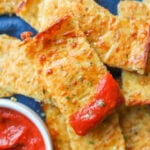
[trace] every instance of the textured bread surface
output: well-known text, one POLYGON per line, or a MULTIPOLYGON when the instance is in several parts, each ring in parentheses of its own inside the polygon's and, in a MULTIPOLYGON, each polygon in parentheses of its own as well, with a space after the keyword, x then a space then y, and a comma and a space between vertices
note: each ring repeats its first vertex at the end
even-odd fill
MULTIPOLYGON (((20 42, 19 40, 13 37, 12 37, 5 35, 0 35, 0 55, 4 57, 7 56, 7 50, 11 49, 15 49, 19 48, 17 46, 20 42)), ((2 86, 1 88, 0 86, 0 95, 1 99, 3 97, 7 97, 12 95, 12 91, 11 93, 10 91, 6 89, 2 86)), ((1 70, 3 68, 0 68, 0 72, 1 70)), ((3 61, 2 59, 0 62, 0 64, 2 60, 3 61)))
POLYGON ((12 95, 12 93, 5 90, 6 89, 0 88, 0 98, 8 97, 12 95))
POLYGON ((98 52, 99 56, 103 62, 110 66, 116 67, 131 71, 135 71, 141 74, 145 73, 148 52, 149 50, 150 26, 147 22, 143 21, 139 21, 135 19, 130 20, 122 17, 117 17, 112 15, 109 11, 102 7, 97 4, 92 0, 46 0, 42 1, 38 0, 39 1, 33 0, 28 0, 22 4, 19 8, 17 14, 27 21, 29 23, 39 31, 43 31, 50 25, 54 23, 57 19, 62 17, 67 14, 73 16, 74 20, 78 21, 80 27, 87 37, 88 41, 92 46, 98 52))
MULTIPOLYGON (((119 116, 120 123, 124 137, 125 137, 126 149, 129 150, 139 150, 143 149, 147 150, 150 149, 150 145, 149 143, 150 137, 150 133, 149 131, 150 127, 149 123, 150 117, 150 110, 149 105, 145 105, 150 103, 150 96, 149 92, 150 86, 150 74, 149 76, 150 70, 150 57, 148 57, 148 63, 147 70, 148 74, 146 75, 138 75, 138 74, 125 71, 123 71, 122 76, 122 86, 127 105, 144 105, 146 106, 138 106, 128 107, 120 109, 119 116)), ((122 1, 118 6, 119 14, 123 17, 131 18, 135 18, 139 20, 142 20, 146 22, 150 23, 150 11, 149 6, 145 3, 138 2, 134 1, 122 1)))
POLYGON ((60 111, 55 106, 49 105, 44 105, 43 107, 46 114, 46 122, 53 141, 54 149, 57 150, 61 149, 62 150, 74 150, 78 149, 83 150, 87 149, 88 150, 94 149, 95 150, 110 150, 114 149, 121 150, 125 150, 125 145, 123 137, 121 131, 120 127, 117 113, 115 113, 108 117, 103 123, 99 125, 89 133, 83 137, 77 136, 72 130, 70 126, 66 121, 64 117, 60 111))
POLYGON ((52 143, 55 150, 72 150, 70 146, 70 142, 67 130, 67 128, 64 116, 62 114, 57 107, 51 105, 45 104, 42 106, 46 116, 46 123, 47 127, 52 139, 52 143))
POLYGON ((150 21, 150 10, 147 4, 143 2, 134 1, 134 0, 132 1, 120 1, 118 5, 118 12, 119 16, 124 17, 131 19, 135 19, 134 18, 142 20, 142 19, 148 22, 150 21))
MULTIPOLYGON (((0 86, 9 91, 13 93, 17 93, 29 96, 34 98, 41 102, 52 103, 56 106, 68 117, 75 112, 80 108, 83 107, 92 100, 96 93, 98 84, 103 77, 107 72, 106 68, 103 64, 99 59, 95 51, 91 48, 83 34, 75 27, 72 19, 68 16, 58 20, 58 22, 45 31, 42 32, 33 38, 29 38, 22 42, 17 43, 15 47, 9 47, 3 54, 1 51, 0 62, 0 66, 1 70, 0 75, 0 86)), ((4 52, 4 49, 0 50, 4 52)))
POLYGON ((122 76, 122 87, 124 95, 126 99, 126 104, 129 105, 140 105, 149 104, 150 102, 150 91, 149 93, 150 85, 150 75, 144 75, 146 76, 135 74, 137 73, 134 73, 123 71, 122 76))
MULTIPOLYGON (((148 74, 144 75, 139 75, 135 73, 124 71, 123 70, 122 77, 122 86, 123 90, 126 100, 126 104, 129 105, 136 105, 141 104, 139 105, 149 104, 150 102, 150 95, 149 91, 150 87, 150 57, 148 57, 147 68, 147 70, 148 74)), ((142 20, 149 23, 150 25, 150 9, 145 3, 133 1, 121 1, 118 6, 119 15, 123 16, 121 17, 131 18, 135 18, 139 20, 139 21, 142 20)))
POLYGON ((150 9, 150 0, 143 0, 143 4, 144 2, 150 9))
POLYGON ((0 14, 15 14, 17 9, 18 9, 19 5, 24 1, 22 0, 0 0, 0 14))
POLYGON ((77 136, 69 126, 68 127, 68 133, 70 137, 71 142, 71 146, 73 150, 77 150, 78 149, 83 150, 87 149, 88 150, 110 150, 114 149, 119 150, 125 150, 125 144, 121 129, 120 128, 118 117, 118 115, 119 114, 115 113, 111 115, 105 120, 95 128, 92 130, 86 135, 82 137, 81 136, 77 136))
POLYGON ((150 118, 150 108, 147 104, 147 106, 138 106, 122 108, 119 113, 120 117, 119 116, 120 123, 122 130, 123 133, 125 138, 126 148, 128 150, 149 150, 150 148, 150 142, 149 144, 150 136, 150 126, 149 122, 150 118))
MULTIPOLYGON (((23 41, 17 41, 14 48, 12 45, 16 39, 11 39, 12 41, 8 49, 2 48, 0 50, 1 53, 0 58, 0 68, 2 69, 0 73, 0 87, 2 87, 10 92, 23 94, 34 98, 41 102, 56 105, 54 106, 45 106, 46 117, 46 121, 54 142, 54 148, 59 149, 62 145, 66 150, 71 149, 75 150, 78 148, 83 149, 97 149, 108 150, 116 147, 119 150, 124 150, 124 140, 120 128, 117 115, 115 114, 111 116, 99 126, 84 137, 77 136, 69 124, 68 119, 70 115, 86 104, 91 101, 96 91, 98 83, 103 77, 107 71, 105 67, 98 57, 95 51, 89 45, 84 35, 78 28, 70 17, 68 16, 59 20, 52 26, 39 34, 33 38, 28 38, 23 41), (59 133, 61 129, 64 132, 59 133)), ((4 41, 8 42, 9 38, 7 39, 1 38, 1 40, 4 44, 4 41)))

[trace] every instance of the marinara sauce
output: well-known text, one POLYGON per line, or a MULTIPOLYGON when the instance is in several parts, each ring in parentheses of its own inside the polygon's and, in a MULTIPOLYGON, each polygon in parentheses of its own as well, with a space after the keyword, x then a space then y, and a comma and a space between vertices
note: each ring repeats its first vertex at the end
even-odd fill
POLYGON ((16 111, 10 109, 4 108, 0 108, 0 150, 46 150, 45 148, 44 141, 38 129, 28 118, 16 111))

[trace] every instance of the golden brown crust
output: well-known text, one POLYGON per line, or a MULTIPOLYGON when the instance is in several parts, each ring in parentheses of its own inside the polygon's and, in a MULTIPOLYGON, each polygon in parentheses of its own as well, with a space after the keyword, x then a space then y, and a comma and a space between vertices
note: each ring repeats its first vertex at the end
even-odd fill
POLYGON ((8 97, 14 95, 10 92, 9 92, 6 90, 0 87, 0 98, 8 97))
MULTIPOLYGON (((24 19, 32 25, 30 26, 32 26, 37 29, 39 29, 40 20, 38 20, 38 15, 39 9, 38 4, 39 4, 41 0, 23 0, 21 4, 20 2, 20 6, 19 4, 16 11, 16 15, 17 14, 21 12, 23 16, 25 14, 28 19, 26 19, 28 20, 24 19), (32 18, 37 18, 37 20, 35 19, 32 18), (31 13, 28 13, 29 12, 31 13)), ((48 26, 50 26, 49 24, 48 26)))
MULTIPOLYGON (((148 75, 139 75, 135 73, 134 73, 123 71, 122 76, 122 86, 123 90, 126 100, 126 104, 129 105, 133 106, 134 105, 142 105, 149 104, 150 102, 150 96, 149 92, 150 84, 150 74, 149 76, 150 68, 150 56, 149 56, 147 65, 147 69, 148 75)), ((119 3, 118 7, 119 11, 119 15, 123 16, 121 17, 135 18, 139 20, 139 21, 142 20, 149 23, 150 25, 150 9, 145 4, 141 2, 131 1, 123 1, 119 3)))
POLYGON ((119 17, 119 22, 117 18, 112 26, 112 30, 111 28, 104 36, 99 37, 99 40, 97 41, 97 45, 99 49, 98 52, 103 62, 113 67, 116 67, 121 68, 125 70, 139 72, 137 73, 142 74, 145 72, 147 64, 147 59, 149 51, 150 40, 150 29, 148 23, 139 21, 137 20, 131 20, 120 18, 119 17))
POLYGON ((111 14, 105 9, 104 8, 97 5, 92 1, 90 0, 83 0, 80 4, 80 6, 78 2, 77 10, 79 17, 78 16, 79 23, 83 31, 85 32, 90 43, 97 51, 102 61, 108 65, 114 67, 116 67, 131 71, 136 71, 141 74, 143 74, 145 69, 146 69, 148 52, 149 51, 150 27, 145 21, 139 21, 134 19, 132 20, 125 19, 124 17, 116 17, 111 14))
POLYGON ((3 69, 0 73, 0 86, 13 92, 22 94, 30 96, 40 101, 45 101, 43 102, 49 103, 53 102, 64 113, 67 117, 89 102, 95 94, 98 83, 107 71, 103 64, 100 61, 95 51, 90 47, 81 31, 76 27, 74 27, 74 21, 69 17, 64 17, 51 27, 45 31, 40 33, 32 39, 32 38, 18 45, 16 49, 11 49, 11 46, 7 51, 7 56, 1 55, 0 60, 1 62, 0 67, 3 69), (68 34, 70 31, 75 34, 68 34))
POLYGON ((150 104, 150 95, 149 91, 150 87, 150 75, 144 75, 146 76, 135 74, 137 73, 132 73, 124 71, 123 70, 122 77, 122 90, 123 88, 124 95, 126 99, 126 104, 129 105, 139 105, 150 104))
POLYGON ((68 126, 68 132, 71 140, 71 144, 72 150, 78 150, 76 149, 85 150, 114 150, 112 149, 121 150, 125 150, 125 145, 123 137, 119 124, 118 117, 117 113, 115 113, 113 114, 107 118, 104 122, 99 125, 94 129, 86 135, 82 137, 81 136, 77 136, 72 130, 71 127, 68 126))
POLYGON ((0 14, 14 14, 18 8, 18 7, 22 2, 24 0, 0 0, 0 14))
POLYGON ((70 14, 70 10, 69 8, 73 6, 68 0, 59 0, 61 1, 55 0, 57 1, 53 0, 52 1, 46 0, 43 1, 39 0, 26 0, 18 7, 17 14, 22 17, 23 16, 24 16, 23 19, 27 21, 32 26, 39 31, 43 31, 52 25, 58 20, 61 18, 62 18, 67 15, 72 15, 70 14), (54 16, 48 17, 46 16, 49 14, 54 14, 54 16), (59 13, 57 13, 57 9, 63 10, 59 13), (56 8, 56 12, 55 10, 56 8))
POLYGON ((50 105, 43 105, 43 108, 46 115, 46 124, 48 128, 49 132, 51 136, 53 145, 55 150, 71 150, 69 136, 68 136, 66 124, 64 116, 63 116, 59 110, 59 109, 54 106, 50 105))
POLYGON ((120 1, 118 5, 118 12, 119 16, 124 17, 131 19, 135 19, 133 18, 139 19, 143 19, 147 21, 145 22, 150 22, 150 12, 148 7, 145 3, 136 1, 120 1))
POLYGON ((23 42, 16 43, 16 47, 10 47, 6 50, 0 48, 0 52, 3 51, 8 55, 1 54, 0 61, 0 68, 2 68, 2 72, 0 72, 0 85, 10 91, 30 96, 42 102, 53 103, 58 107, 62 114, 55 108, 48 107, 46 111, 48 125, 51 132, 55 131, 59 132, 61 128, 65 131, 56 136, 54 139, 58 149, 63 144, 68 148, 68 139, 64 143, 57 140, 66 134, 65 126, 60 127, 60 122, 63 123, 65 118, 66 123, 72 150, 74 150, 82 145, 82 149, 98 149, 101 147, 106 150, 111 149, 115 146, 119 149, 124 149, 124 143, 116 115, 112 115, 108 120, 103 123, 102 127, 100 125, 93 131, 83 138, 77 136, 69 124, 68 117, 74 112, 89 102, 95 94, 96 88, 99 81, 107 71, 106 69, 100 61, 97 55, 87 42, 82 32, 78 28, 78 26, 74 26, 74 22, 71 17, 67 16, 57 21, 58 22, 51 27, 35 36, 34 38, 28 39, 23 42), (50 114, 54 114, 52 118, 50 114), (96 140, 96 144, 92 142, 96 140), (103 143, 99 140, 103 140, 103 143), (115 130, 111 129, 115 128, 115 130))
POLYGON ((131 71, 135 71, 141 74, 145 73, 148 52, 149 48, 150 30, 149 24, 143 21, 139 21, 134 19, 130 20, 123 18, 117 17, 112 15, 109 11, 102 7, 97 5, 93 0, 61 0, 63 1, 54 0, 38 1, 34 6, 35 0, 27 0, 26 4, 18 13, 19 17, 20 16, 28 22, 38 30, 42 31, 48 27, 49 25, 55 23, 56 19, 61 18, 67 14, 68 14, 74 17, 74 20, 77 20, 82 30, 86 35, 89 42, 94 48, 98 53, 100 57, 103 62, 110 66, 116 67, 131 71))
POLYGON ((7 55, 2 54, 0 58, 2 71, 0 74, 0 86, 4 86, 7 90, 30 96, 46 103, 54 103, 58 107, 62 114, 55 108, 48 106, 47 110, 45 110, 47 114, 47 121, 50 131, 53 135, 54 142, 56 149, 59 149, 62 145, 65 150, 70 148, 68 144, 68 138, 66 138, 60 142, 58 139, 62 139, 66 133, 65 126, 60 127, 59 123, 67 122, 67 130, 69 134, 69 138, 71 139, 71 146, 73 150, 79 149, 83 150, 100 149, 104 150, 119 149, 124 150, 124 141, 119 127, 117 114, 114 114, 105 121, 90 133, 83 138, 77 136, 71 128, 68 122, 68 116, 89 102, 95 94, 98 82, 107 71, 106 69, 100 61, 97 55, 87 42, 82 32, 78 28, 77 22, 68 16, 65 16, 57 21, 56 23, 46 30, 40 33, 35 38, 27 38, 24 42, 20 42, 13 48, 11 46, 7 50, 7 55), (57 132, 60 132, 60 129, 65 131, 57 135, 57 132))
MULTIPOLYGON (((1 35, 0 38, 0 55, 7 55, 7 50, 11 48, 18 48, 15 46, 21 42, 17 39, 16 38, 5 35, 1 35)), ((8 90, 3 87, 0 87, 0 96, 1 98, 5 97, 9 97, 10 96, 14 94, 8 91, 8 90)), ((1 72, 1 67, 0 70, 1 72)))
POLYGON ((52 137, 54 148, 56 150, 76 150, 78 149, 83 150, 87 149, 88 150, 94 149, 95 150, 111 150, 113 149, 124 150, 125 145, 123 137, 120 128, 117 114, 114 114, 108 117, 103 123, 99 125, 88 134, 83 137, 77 136, 72 130, 69 124, 67 123, 66 122, 64 117, 56 107, 51 105, 44 105, 44 110, 46 114, 46 123, 52 137))
POLYGON ((150 119, 150 108, 147 104, 147 106, 140 106, 132 107, 122 108, 119 112, 120 123, 122 130, 123 133, 125 138, 126 145, 126 149, 129 150, 140 150, 144 149, 146 150, 150 149, 150 142, 149 144, 150 136, 150 131, 149 133, 150 127, 149 121, 150 119))
POLYGON ((150 0, 143 0, 143 4, 144 2, 147 6, 147 8, 148 6, 150 10, 150 0))

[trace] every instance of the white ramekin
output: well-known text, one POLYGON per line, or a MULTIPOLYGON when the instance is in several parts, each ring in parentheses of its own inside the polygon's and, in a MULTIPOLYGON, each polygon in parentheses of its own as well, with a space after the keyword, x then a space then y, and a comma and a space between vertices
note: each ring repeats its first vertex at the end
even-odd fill
POLYGON ((27 117, 30 121, 34 123, 35 125, 39 130, 41 134, 44 141, 45 146, 46 148, 46 150, 53 150, 52 146, 52 142, 48 132, 47 128, 41 118, 30 108, 18 102, 14 102, 10 100, 6 99, 0 99, 0 107, 2 108, 6 108, 14 110, 18 112, 27 117))

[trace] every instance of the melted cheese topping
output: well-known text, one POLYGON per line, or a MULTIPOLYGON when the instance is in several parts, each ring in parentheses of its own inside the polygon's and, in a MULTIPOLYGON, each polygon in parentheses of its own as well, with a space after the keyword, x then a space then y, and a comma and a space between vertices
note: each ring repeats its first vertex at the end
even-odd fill
MULTIPOLYGON (((54 103, 58 108, 49 105, 45 106, 46 118, 47 125, 53 138, 56 149, 59 149, 62 145, 65 150, 70 149, 75 150, 78 148, 83 149, 100 149, 107 150, 115 149, 124 150, 124 140, 121 133, 117 115, 114 114, 88 134, 86 136, 82 137, 77 136, 70 126, 67 118, 74 112, 89 102, 95 94, 98 82, 107 71, 99 59, 94 50, 90 47, 81 31, 76 27, 74 27, 74 22, 67 16, 66 16, 44 32, 40 33, 32 39, 29 38, 22 42, 15 43, 15 47, 12 46, 14 39, 7 49, 0 48, 1 53, 1 57, 0 57, 2 72, 0 72, 0 86, 12 92, 27 95, 46 103, 54 103)), ((1 42, 8 42, 8 39, 1 38, 1 42)))
POLYGON ((1 99, 3 97, 8 97, 12 95, 12 93, 7 91, 7 90, 4 89, 0 87, 0 95, 1 99))
MULTIPOLYGON (((139 74, 123 71, 122 76, 122 86, 123 90, 126 100, 126 104, 128 105, 143 104, 150 103, 150 95, 149 91, 150 87, 150 74, 149 76, 150 68, 150 57, 148 58, 148 62, 147 69, 148 75, 137 75, 139 74)), ((140 2, 132 1, 123 1, 119 3, 118 7, 119 13, 122 17, 135 18, 139 20, 142 20, 149 23, 150 25, 150 10, 146 4, 140 2)))
POLYGON ((150 9, 150 0, 143 0, 143 4, 144 2, 150 9))
POLYGON ((113 149, 124 150, 124 141, 120 128, 118 120, 118 116, 116 113, 107 118, 101 125, 99 125, 88 134, 83 137, 77 136, 72 129, 69 124, 69 123, 66 122, 64 117, 59 110, 55 107, 51 105, 44 105, 44 110, 46 114, 46 122, 49 130, 52 137, 53 143, 55 150, 60 150, 58 149, 65 150, 76 150, 78 149, 83 150, 87 149, 88 150, 94 149, 95 150, 111 150, 113 149))
POLYGON ((150 20, 150 12, 148 7, 145 3, 136 1, 120 1, 118 5, 118 10, 119 16, 125 17, 130 19, 134 18, 138 19, 142 19, 146 21, 147 22, 149 22, 150 20))
POLYGON ((123 69, 132 71, 136 71, 141 74, 145 73, 147 59, 148 51, 147 45, 149 44, 150 33, 149 32, 149 26, 146 22, 135 20, 130 20, 114 16, 107 10, 97 4, 92 0, 49 0, 41 1, 31 0, 27 0, 23 7, 18 11, 18 15, 20 16, 28 22, 33 26, 39 31, 43 31, 50 25, 54 23, 57 19, 62 17, 67 14, 73 16, 74 20, 77 20, 82 30, 86 35, 89 42, 94 48, 98 53, 102 61, 109 65, 114 67, 118 67, 123 69))
MULTIPOLYGON (((17 48, 17 45, 21 42, 17 39, 12 37, 10 37, 6 35, 1 35, 0 38, 0 55, 3 55, 4 58, 7 54, 7 50, 15 48, 17 48)), ((0 88, 0 97, 7 97, 12 95, 12 91, 11 93, 7 88, 6 90, 3 86, 1 87, 0 88)), ((0 68, 0 71, 2 71, 2 68, 0 68)), ((2 60, 3 62, 3 59, 1 59, 0 64, 2 60)))
POLYGON ((149 106, 138 106, 134 107, 124 108, 121 109, 119 115, 120 113, 120 124, 122 128, 123 133, 125 138, 126 146, 127 149, 132 150, 146 150, 150 149, 150 142, 149 144, 150 136, 150 126, 149 122, 150 118, 150 110, 149 106))
POLYGON ((129 105, 134 105, 141 104, 139 105, 149 104, 150 102, 150 95, 149 91, 150 87, 150 77, 149 75, 145 76, 139 75, 135 73, 131 73, 129 72, 123 71, 122 76, 122 87, 124 94, 124 95, 126 99, 126 104, 129 105))
POLYGON ((0 14, 8 14, 6 13, 10 14, 15 13, 18 7, 23 1, 24 0, 0 0, 0 14))
POLYGON ((43 105, 43 108, 46 115, 46 124, 50 133, 52 140, 53 145, 55 150, 71 150, 70 143, 70 141, 67 130, 65 119, 61 112, 60 113, 59 109, 54 106, 50 105, 43 105))
POLYGON ((35 37, 28 40, 29 41, 21 42, 15 46, 17 48, 11 48, 7 49, 7 55, 1 55, 0 60, 0 67, 2 70, 0 73, 0 87, 3 87, 9 91, 16 93, 19 93, 30 96, 40 101, 44 101, 47 103, 55 103, 59 108, 63 112, 68 116, 82 107, 90 101, 91 101, 95 94, 98 83, 107 71, 103 64, 100 61, 96 53, 85 40, 83 33, 73 27, 73 21, 67 16, 59 21, 47 30, 39 34, 35 37))

